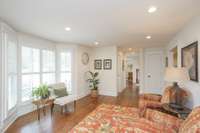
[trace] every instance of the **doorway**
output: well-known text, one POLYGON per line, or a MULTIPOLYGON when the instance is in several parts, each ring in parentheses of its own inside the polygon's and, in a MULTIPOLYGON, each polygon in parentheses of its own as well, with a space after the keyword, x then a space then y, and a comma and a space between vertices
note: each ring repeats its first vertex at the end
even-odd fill
POLYGON ((126 87, 130 87, 130 85, 133 86, 138 86, 139 88, 140 78, 140 69, 139 54, 135 52, 133 54, 133 52, 131 53, 127 53, 126 57, 125 61, 126 59, 125 65, 126 69, 125 67, 126 83, 126 87))

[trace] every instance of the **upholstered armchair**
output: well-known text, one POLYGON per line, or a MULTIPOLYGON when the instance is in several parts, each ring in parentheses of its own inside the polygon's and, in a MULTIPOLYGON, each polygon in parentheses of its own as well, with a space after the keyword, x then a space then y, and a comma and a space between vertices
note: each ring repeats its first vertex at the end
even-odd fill
MULTIPOLYGON (((165 103, 174 103, 175 101, 175 93, 173 87, 169 86, 170 87, 165 88, 163 95, 155 94, 141 94, 139 97, 139 108, 141 112, 142 116, 143 115, 145 110, 146 110, 146 108, 156 109, 160 109, 162 108, 162 104, 165 103)), ((186 104, 185 103, 187 100, 188 94, 183 88, 181 91, 182 104, 186 104)))
POLYGON ((200 107, 197 107, 192 110, 192 111, 186 119, 187 120, 183 120, 171 115, 154 110, 151 109, 147 109, 145 112, 144 118, 158 125, 159 126, 164 127, 169 129, 173 129, 175 132, 182 133, 199 133, 200 131, 200 107))

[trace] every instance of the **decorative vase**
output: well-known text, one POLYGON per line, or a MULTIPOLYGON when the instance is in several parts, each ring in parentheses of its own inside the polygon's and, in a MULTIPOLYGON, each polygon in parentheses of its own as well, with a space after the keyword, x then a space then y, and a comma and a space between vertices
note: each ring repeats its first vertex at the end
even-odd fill
POLYGON ((95 98, 98 97, 98 90, 91 90, 91 97, 95 98))

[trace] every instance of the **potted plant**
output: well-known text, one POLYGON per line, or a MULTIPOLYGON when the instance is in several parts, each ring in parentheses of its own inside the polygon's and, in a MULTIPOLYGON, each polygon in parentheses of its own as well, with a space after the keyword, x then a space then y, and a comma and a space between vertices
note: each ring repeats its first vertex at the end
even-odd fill
POLYGON ((32 94, 33 97, 44 99, 49 98, 50 95, 49 88, 47 85, 41 85, 38 87, 33 89, 32 94))
POLYGON ((87 81, 89 82, 89 86, 91 90, 91 97, 97 97, 98 95, 98 91, 99 79, 97 78, 99 74, 98 72, 93 72, 89 71, 90 77, 87 81))

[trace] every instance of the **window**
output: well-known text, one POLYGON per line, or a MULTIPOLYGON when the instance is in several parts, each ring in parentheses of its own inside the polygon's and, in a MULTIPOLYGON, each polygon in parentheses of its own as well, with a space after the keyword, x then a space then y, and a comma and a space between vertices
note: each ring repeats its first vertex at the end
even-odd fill
POLYGON ((72 82, 71 84, 72 80, 71 82, 72 71, 71 68, 72 70, 71 66, 72 68, 71 52, 61 52, 60 55, 60 81, 65 83, 67 87, 67 91, 70 93, 72 93, 72 82))
POLYGON ((42 83, 44 84, 48 84, 55 83, 55 52, 47 50, 43 50, 42 53, 42 59, 43 61, 42 66, 43 64, 42 73, 43 71, 42 78, 42 83))
POLYGON ((25 101, 30 100, 32 92, 32 88, 37 87, 40 83, 40 50, 38 49, 26 47, 22 47, 22 93, 22 101, 25 101))
POLYGON ((8 89, 7 91, 8 97, 8 110, 11 110, 17 103, 17 45, 15 40, 11 40, 10 38, 7 38, 7 61, 8 71, 7 69, 8 75, 7 85, 8 89))
POLYGON ((50 84, 55 83, 55 53, 54 51, 46 50, 42 50, 34 48, 26 47, 22 47, 22 101, 27 101, 31 99, 32 95, 32 90, 33 88, 38 86, 41 84, 50 84), (40 51, 41 53, 42 56, 40 56, 40 51))

